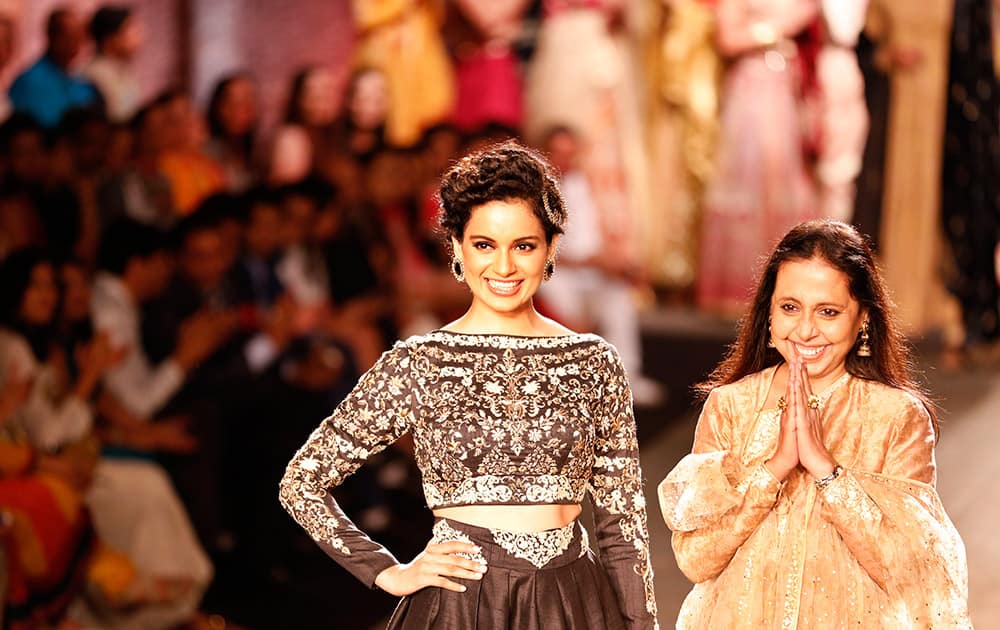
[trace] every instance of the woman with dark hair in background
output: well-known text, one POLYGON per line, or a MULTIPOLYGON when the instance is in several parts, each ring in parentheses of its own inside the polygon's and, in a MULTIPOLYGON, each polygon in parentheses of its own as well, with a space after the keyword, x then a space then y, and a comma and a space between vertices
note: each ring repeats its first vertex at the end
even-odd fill
POLYGON ((276 132, 272 143, 268 176, 271 184, 285 184, 299 182, 315 170, 323 161, 330 138, 330 128, 337 115, 337 103, 336 84, 331 70, 322 66, 309 66, 297 72, 293 78, 289 92, 284 123, 276 132))
POLYGON ((206 115, 210 134, 207 150, 210 156, 220 162, 224 170, 228 192, 241 193, 250 188, 254 181, 254 156, 255 136, 258 119, 256 85, 248 73, 236 73, 219 80, 212 93, 206 115))
POLYGON ((539 155, 512 142, 468 155, 446 173, 441 184, 441 226, 451 239, 453 273, 472 293, 472 304, 462 317, 435 331, 399 342, 386 352, 290 462, 280 488, 280 501, 328 554, 366 584, 402 597, 389 628, 633 629, 658 627, 631 393, 615 348, 596 335, 575 333, 537 313, 532 302, 539 285, 553 274, 557 241, 567 217, 553 169, 539 155), (432 539, 411 563, 403 563, 357 528, 342 511, 330 492, 369 458, 411 431, 427 503, 435 514, 432 539), (595 515, 600 562, 588 548, 588 537, 578 519, 588 490, 595 515))
POLYGON ((691 451, 659 485, 661 513, 673 532, 673 547, 679 567, 695 585, 680 611, 677 628, 780 628, 878 627, 969 628, 965 548, 936 494, 934 453, 936 422, 933 407, 913 377, 911 358, 868 244, 853 227, 830 220, 802 223, 788 232, 770 256, 733 349, 699 389, 707 395, 691 451))

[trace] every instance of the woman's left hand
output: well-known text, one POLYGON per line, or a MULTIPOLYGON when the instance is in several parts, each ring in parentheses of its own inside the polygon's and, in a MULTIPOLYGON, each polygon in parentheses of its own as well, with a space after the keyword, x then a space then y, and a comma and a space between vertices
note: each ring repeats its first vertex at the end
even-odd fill
POLYGON ((804 363, 801 358, 797 358, 791 367, 790 376, 792 380, 791 397, 788 406, 796 420, 796 436, 800 462, 803 468, 817 480, 830 475, 837 464, 826 448, 823 441, 821 416, 818 409, 809 408, 808 401, 813 395, 804 363))

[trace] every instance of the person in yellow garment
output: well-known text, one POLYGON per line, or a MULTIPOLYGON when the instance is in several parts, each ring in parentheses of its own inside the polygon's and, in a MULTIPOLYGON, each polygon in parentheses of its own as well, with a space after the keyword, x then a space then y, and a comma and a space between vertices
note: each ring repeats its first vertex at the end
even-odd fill
POLYGON ((831 220, 818 220, 796 225, 773 250, 758 285, 750 311, 728 356, 699 388, 707 394, 692 448, 657 488, 662 515, 673 533, 672 544, 678 566, 695 585, 683 603, 677 628, 777 629, 864 628, 969 628, 966 551, 935 490, 936 421, 933 407, 915 382, 909 355, 867 243, 852 226, 831 220))
POLYGON ((452 272, 472 293, 472 303, 465 315, 437 330, 402 341, 385 353, 293 458, 280 485, 280 502, 326 552, 364 583, 403 597, 388 625, 392 629, 439 628, 545 630, 633 630, 658 628, 631 393, 616 349, 597 335, 576 333, 537 313, 532 302, 537 289, 554 271, 555 245, 566 221, 566 210, 553 170, 539 154, 509 142, 464 157, 443 176, 441 224, 453 248, 452 272), (408 432, 412 433, 427 503, 436 517, 429 544, 412 562, 400 563, 390 552, 359 530, 340 508, 330 491, 369 457, 408 432), (591 552, 578 516, 587 493, 594 510, 599 559, 591 552))

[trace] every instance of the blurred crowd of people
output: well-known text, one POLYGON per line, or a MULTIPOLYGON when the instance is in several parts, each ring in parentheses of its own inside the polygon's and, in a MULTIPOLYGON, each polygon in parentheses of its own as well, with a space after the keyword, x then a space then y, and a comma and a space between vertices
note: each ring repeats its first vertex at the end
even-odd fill
MULTIPOLYGON (((17 74, 0 109, 0 498, 5 622, 14 628, 93 622, 116 628, 167 628, 195 620, 218 558, 252 548, 263 566, 279 565, 290 529, 274 498, 283 465, 309 432, 394 339, 433 329, 463 312, 469 295, 451 276, 436 224, 438 176, 470 148, 517 137, 544 150, 560 171, 571 218, 553 279, 541 291, 541 310, 575 328, 597 330, 618 347, 639 404, 657 404, 665 393, 642 373, 638 312, 660 290, 728 314, 742 309, 757 258, 791 225, 820 215, 851 219, 868 127, 864 82, 855 50, 868 3, 798 0, 651 1, 589 0, 421 1, 354 0, 357 43, 346 89, 327 66, 303 67, 290 79, 285 114, 276 129, 259 129, 255 80, 249 70, 220 78, 203 110, 185 89, 168 89, 145 103, 130 65, 146 34, 130 8, 105 5, 86 18, 71 8, 56 9, 47 21, 45 54, 17 74)), ((964 322, 977 341, 997 338, 994 247, 996 243, 996 78, 983 56, 981 3, 955 1, 956 28, 975 26, 975 47, 956 33, 944 49, 966 46, 969 63, 951 66, 970 89, 948 107, 949 151, 978 134, 994 138, 971 147, 981 157, 951 177, 979 182, 973 200, 947 212, 959 243, 972 231, 981 237, 955 267, 976 313, 964 322)), ((937 177, 941 148, 919 146, 886 166, 885 250, 887 271, 935 268, 937 209, 915 215, 911 202, 938 203, 901 179, 937 177)), ((927 15, 892 13, 906 2, 872 1, 879 17, 866 40, 882 72, 912 72, 918 43, 903 40, 927 15)), ((367 531, 387 530, 394 519, 383 488, 405 486, 414 470, 390 455, 380 471, 347 487, 367 531)), ((14 28, 0 18, 0 67, 11 59, 14 28)), ((889 134, 911 134, 909 118, 891 124, 889 134)), ((921 284, 912 303, 936 300, 921 284)), ((941 80, 941 125, 950 94, 941 80)))

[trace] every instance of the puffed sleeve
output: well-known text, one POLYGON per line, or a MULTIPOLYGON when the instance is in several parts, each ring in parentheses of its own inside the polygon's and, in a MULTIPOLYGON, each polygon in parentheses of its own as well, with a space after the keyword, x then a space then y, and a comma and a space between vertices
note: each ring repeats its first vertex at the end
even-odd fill
POLYGON ((369 458, 385 448, 405 433, 411 424, 411 394, 408 350, 402 342, 383 354, 329 417, 325 419, 291 460, 280 483, 279 500, 292 517, 305 529, 324 551, 370 588, 380 572, 398 563, 395 557, 381 545, 373 541, 346 516, 330 492, 369 458))
POLYGON ((922 626, 933 619, 933 627, 970 628, 967 605, 967 567, 964 544, 946 513, 934 488, 935 475, 934 452, 935 433, 931 417, 921 401, 897 391, 897 400, 871 405, 868 410, 872 422, 892 427, 881 472, 848 469, 818 493, 822 517, 833 525, 850 552, 873 580, 900 606, 896 612, 902 626, 922 626), (899 405, 899 396, 905 397, 899 405))
POLYGON ((628 629, 658 628, 652 569, 649 554, 649 544, 644 496, 631 394, 624 370, 615 350, 608 348, 609 370, 603 398, 603 411, 596 420, 595 458, 590 487, 600 559, 616 592, 628 629))
POLYGON ((717 389, 709 394, 698 421, 692 453, 681 460, 659 485, 658 496, 663 519, 673 532, 672 545, 679 568, 692 582, 697 583, 716 577, 723 571, 739 548, 765 519, 777 501, 781 484, 762 463, 747 469, 730 451, 732 439, 731 428, 738 415, 735 401, 717 389))

